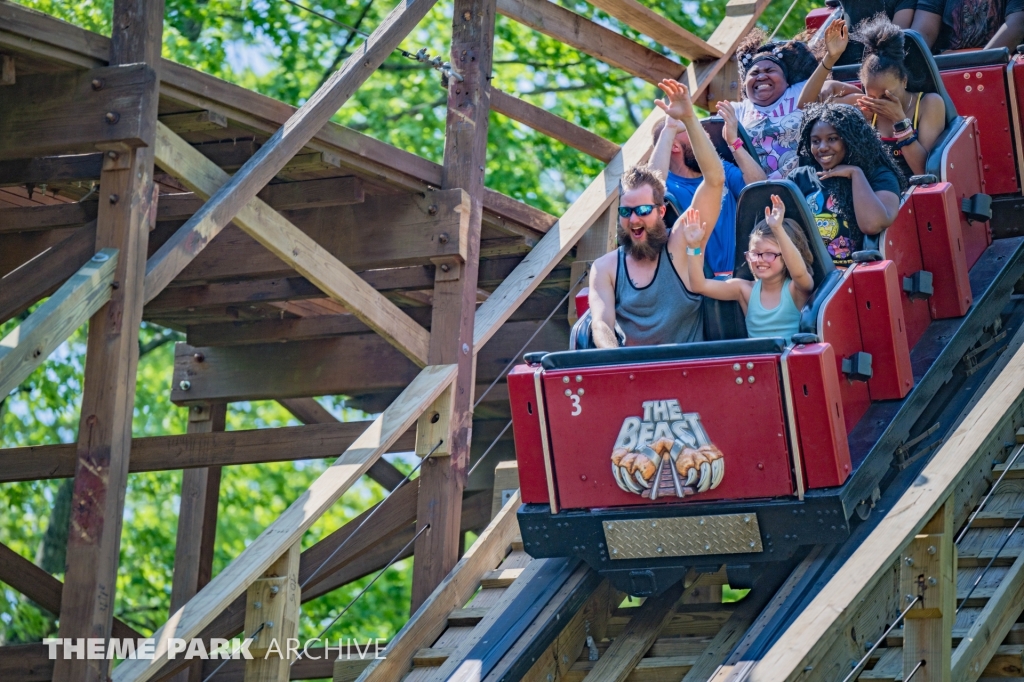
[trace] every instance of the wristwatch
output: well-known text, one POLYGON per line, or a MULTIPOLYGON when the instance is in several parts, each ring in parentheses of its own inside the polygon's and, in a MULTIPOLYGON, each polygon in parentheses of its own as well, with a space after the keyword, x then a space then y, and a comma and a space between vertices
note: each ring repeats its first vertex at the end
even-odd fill
POLYGON ((686 254, 690 256, 694 256, 701 255, 702 251, 700 247, 693 248, 688 246, 686 249, 686 254))
POLYGON ((901 121, 899 121, 893 124, 893 129, 895 133, 902 133, 909 129, 912 125, 912 121, 908 118, 906 118, 901 121))

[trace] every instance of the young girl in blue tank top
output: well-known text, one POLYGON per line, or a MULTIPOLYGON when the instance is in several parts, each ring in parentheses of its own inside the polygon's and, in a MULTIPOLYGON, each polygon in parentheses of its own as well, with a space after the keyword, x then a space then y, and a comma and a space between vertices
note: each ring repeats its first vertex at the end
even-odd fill
POLYGON ((778 195, 771 195, 772 207, 765 207, 765 219, 756 224, 750 236, 749 249, 745 254, 756 281, 734 278, 723 281, 705 279, 703 272, 703 257, 700 246, 707 226, 700 221, 699 212, 691 208, 684 214, 682 227, 687 244, 687 261, 692 291, 719 300, 734 300, 739 302, 744 312, 749 337, 782 337, 789 341, 799 330, 800 311, 813 290, 814 282, 809 270, 813 257, 805 236, 793 220, 785 219, 785 207, 778 195))

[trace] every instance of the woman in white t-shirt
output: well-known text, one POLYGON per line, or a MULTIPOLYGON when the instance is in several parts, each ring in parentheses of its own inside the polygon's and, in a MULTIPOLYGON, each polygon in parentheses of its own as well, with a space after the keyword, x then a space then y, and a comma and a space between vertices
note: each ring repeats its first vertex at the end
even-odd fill
POLYGON ((762 43, 764 34, 751 37, 737 52, 742 75, 744 100, 734 105, 741 122, 751 137, 761 165, 770 179, 782 179, 798 166, 797 149, 802 112, 796 107, 804 84, 817 66, 817 60, 804 43, 795 41, 762 43))

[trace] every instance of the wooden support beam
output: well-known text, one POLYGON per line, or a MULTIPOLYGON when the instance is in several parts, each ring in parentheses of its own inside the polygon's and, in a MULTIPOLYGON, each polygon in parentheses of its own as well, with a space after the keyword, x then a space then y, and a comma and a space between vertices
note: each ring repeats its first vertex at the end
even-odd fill
POLYGON ((433 414, 424 414, 417 427, 418 433, 445 431, 438 438, 446 455, 430 457, 421 468, 417 529, 430 528, 417 538, 415 551, 418 557, 413 570, 411 608, 414 613, 457 563, 462 543, 460 528, 461 499, 470 457, 475 356, 471 351, 476 309, 490 100, 496 0, 454 0, 450 64, 463 78, 449 80, 442 189, 462 188, 469 202, 466 229, 466 249, 460 258, 436 259, 429 360, 432 364, 455 363, 459 367, 450 402, 435 407, 441 421, 432 425, 433 414))
MULTIPOLYGON (((66 560, 67 564, 58 635, 63 638, 94 637, 105 639, 110 637, 132 429, 138 355, 138 335, 143 309, 143 276, 156 192, 153 183, 153 137, 158 110, 157 72, 151 89, 131 117, 138 119, 144 147, 107 151, 100 178, 96 249, 118 248, 118 260, 114 280, 117 284, 109 300, 90 320, 82 403, 77 443, 77 459, 66 560)), ((114 0, 109 60, 111 66, 147 64, 151 74, 160 61, 164 0, 114 0)), ((110 662, 84 659, 57 660, 53 678, 90 682, 107 682, 110 662)))
POLYGON ((12 85, 16 83, 16 70, 14 57, 9 55, 2 55, 0 58, 0 85, 12 85))
POLYGON ((827 654, 848 623, 853 611, 849 606, 868 596, 911 541, 925 526, 980 461, 991 461, 990 451, 1001 447, 1012 433, 1014 413, 1019 409, 1024 391, 1024 350, 1017 350, 959 426, 927 464, 918 480, 880 521, 875 529, 822 590, 793 622, 770 649, 751 666, 751 679, 795 680, 802 677, 807 666, 816 666, 827 654))
POLYGON ((22 323, 0 340, 0 395, 5 396, 15 388, 49 357, 51 353, 110 299, 118 254, 116 249, 103 249, 84 265, 22 323))
POLYGON ((288 682, 291 659, 288 655, 287 644, 288 638, 297 638, 300 600, 299 573, 300 544, 296 542, 258 579, 248 586, 244 633, 256 633, 250 648, 254 659, 246 661, 244 682, 288 682))
MULTIPOLYGON (((421 366, 426 363, 429 333, 318 244, 255 196, 254 190, 252 195, 229 217, 277 256, 294 268, 335 300, 344 305, 408 357, 421 366)), ((206 208, 218 204, 212 199, 162 246, 147 263, 146 296, 149 301, 168 283, 224 225, 206 208), (194 231, 195 225, 205 225, 204 230, 194 231)), ((227 197, 222 189, 238 186, 232 179, 167 128, 159 124, 155 151, 160 164, 202 196, 227 197)), ((262 149, 254 159, 274 157, 260 156, 262 149)))
POLYGON ((493 89, 491 93, 491 106, 493 110, 584 153, 607 163, 619 152, 619 146, 542 108, 536 106, 518 97, 493 89))
POLYGON ((55 154, 93 151, 108 145, 144 146, 152 139, 153 120, 148 120, 148 102, 157 96, 157 79, 152 67, 139 63, 127 65, 106 67, 85 71, 65 71, 54 74, 23 76, 17 83, 4 89, 5 105, 0 112, 0 159, 18 159, 55 154))
MULTIPOLYGON (((333 395, 356 396, 370 392, 389 389, 396 390, 407 384, 416 374, 415 366, 387 343, 372 334, 357 334, 328 339, 237 346, 196 348, 183 343, 176 346, 171 398, 175 403, 184 404, 205 400, 231 401, 333 395), (182 381, 189 381, 187 390, 182 389, 182 381), (347 359, 339 364, 338 357, 347 359)), ((508 322, 499 340, 479 354, 476 382, 492 381, 534 331, 540 330, 527 350, 553 350, 567 348, 568 328, 563 320, 553 320, 542 327, 540 320, 508 322)))
MULTIPOLYGON (((327 410, 312 398, 291 398, 278 401, 298 419, 307 425, 316 424, 337 424, 341 423, 327 410)), ((405 479, 405 475, 389 462, 381 458, 376 461, 367 472, 368 476, 389 491, 393 490, 405 479)))
MULTIPOLYGON (((55 615, 60 614, 63 584, 41 568, 4 545, 0 543, 0 582, 5 583, 31 600, 44 609, 55 615)), ((112 636, 119 638, 141 638, 142 634, 119 619, 114 618, 112 636)), ((0 679, 9 679, 1 675, 0 679)))
POLYGON ((706 42, 672 21, 654 12, 635 0, 594 0, 593 4, 625 24, 639 31, 685 58, 694 61, 717 59, 723 57, 723 51, 706 42))
POLYGON ((454 609, 464 606, 477 589, 482 575, 497 565, 509 552, 513 539, 519 535, 516 513, 521 503, 518 492, 489 525, 452 570, 417 610, 406 624, 391 641, 383 653, 383 658, 375 660, 359 678, 360 682, 389 682, 400 679, 408 670, 417 651, 435 642, 447 626, 446 616, 454 609))
POLYGON ((229 565, 222 571, 185 606, 174 614, 154 635, 157 642, 153 660, 127 660, 113 671, 113 682, 143 682, 152 678, 167 660, 168 639, 172 637, 194 638, 276 561, 286 549, 296 543, 305 531, 364 474, 372 463, 398 439, 416 420, 423 409, 432 402, 454 380, 455 366, 447 365, 426 367, 397 399, 387 408, 346 452, 311 485, 309 489, 273 522, 229 565))
MULTIPOLYGON (((129 473, 228 466, 270 462, 339 457, 372 422, 366 421, 351 422, 293 427, 136 438, 132 439, 132 457, 129 464, 129 473), (295 448, 298 441, 304 447, 295 448)), ((75 443, 0 449, 0 482, 40 480, 73 477, 75 468, 75 443)), ((399 438, 388 451, 407 452, 414 448, 414 433, 410 431, 399 438)))
POLYGON ((956 616, 956 570, 955 549, 952 542, 955 529, 953 521, 953 502, 949 499, 925 525, 904 551, 901 558, 899 595, 921 595, 921 608, 914 607, 906 614, 904 626, 903 669, 905 678, 921 661, 925 661, 914 677, 924 682, 950 682, 952 626, 956 616))
POLYGON ((95 255, 96 222, 94 221, 83 226, 55 246, 48 248, 18 268, 4 275, 0 282, 0 323, 26 310, 44 297, 49 295, 72 276, 95 255))
POLYGON ((575 298, 578 293, 589 284, 589 270, 595 260, 616 248, 618 217, 615 206, 610 206, 581 237, 576 248, 576 260, 572 263, 570 271, 570 281, 571 287, 568 309, 568 318, 570 325, 574 325, 578 318, 576 312, 575 298))
MULTIPOLYGON (((170 607, 171 612, 175 612, 186 604, 211 579, 221 475, 221 466, 184 469, 182 477, 170 607)), ((224 432, 227 403, 208 403, 189 407, 188 434, 224 432)), ((194 660, 186 671, 177 674, 170 682, 201 682, 202 667, 201 660, 194 660)))
POLYGON ((0 235, 5 233, 44 230, 59 227, 80 226, 96 218, 97 206, 96 202, 76 203, 61 203, 43 206, 36 206, 0 209, 0 235))
POLYGON ((588 19, 547 0, 498 0, 497 9, 499 13, 542 33, 552 37, 580 51, 652 84, 656 84, 665 79, 677 79, 684 72, 684 67, 668 58, 588 19))
MULTIPOLYGON (((148 288, 150 298, 163 289, 204 246, 229 222, 234 219, 302 147, 321 129, 349 98, 352 94, 384 61, 434 4, 433 0, 402 0, 365 41, 357 53, 348 57, 340 68, 288 120, 229 181, 217 183, 207 203, 154 257, 154 265, 147 268, 147 277, 154 277, 148 288)), ((216 174, 211 174, 206 181, 222 179, 216 174)))
POLYGON ((636 611, 620 635, 616 636, 607 651, 597 662, 585 679, 591 682, 624 682, 640 660, 650 648, 666 623, 671 619, 684 588, 681 580, 657 597, 647 599, 636 611))
POLYGON ((65 156, 39 157, 0 161, 0 186, 80 181, 99 179, 104 156, 100 152, 65 156))
POLYGON ((159 121, 178 134, 208 131, 219 131, 227 127, 227 118, 220 112, 209 110, 202 111, 167 114, 159 117, 159 121))

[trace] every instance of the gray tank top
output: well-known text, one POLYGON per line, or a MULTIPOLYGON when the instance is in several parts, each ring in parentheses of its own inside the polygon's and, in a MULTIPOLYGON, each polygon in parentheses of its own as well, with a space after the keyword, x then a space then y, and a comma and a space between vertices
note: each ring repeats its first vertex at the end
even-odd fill
POLYGON ((650 284, 642 288, 635 287, 629 277, 626 268, 624 248, 620 247, 618 251, 618 265, 615 288, 616 312, 616 321, 626 335, 626 346, 637 346, 695 342, 704 340, 703 329, 702 297, 689 291, 676 271, 665 247, 661 251, 655 275, 650 284))

